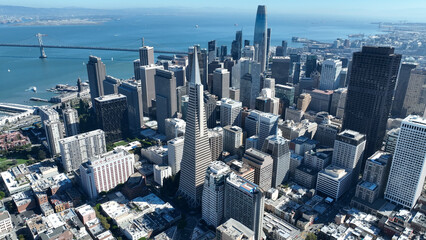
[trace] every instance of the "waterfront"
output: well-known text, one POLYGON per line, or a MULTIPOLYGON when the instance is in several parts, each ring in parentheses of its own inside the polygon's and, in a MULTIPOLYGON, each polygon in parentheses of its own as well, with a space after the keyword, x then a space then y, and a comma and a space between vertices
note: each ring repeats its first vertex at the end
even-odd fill
MULTIPOLYGON (((235 36, 235 31, 243 29, 243 39, 253 40, 254 17, 248 14, 233 16, 217 16, 211 15, 195 16, 166 16, 146 15, 138 17, 125 17, 117 20, 95 25, 51 26, 22 26, 4 25, 0 27, 0 42, 5 43, 36 44, 35 34, 40 32, 49 35, 44 38, 44 44, 96 46, 110 47, 137 48, 141 45, 141 36, 145 37, 145 43, 158 49, 167 50, 187 51, 188 47, 196 43, 205 48, 208 41, 215 39, 218 46, 227 45, 229 53, 231 43, 235 36), (199 24, 199 28, 194 28, 195 24, 199 24)), ((133 76, 133 60, 138 58, 137 53, 87 50, 46 49, 47 59, 39 59, 39 50, 35 48, 8 48, 0 48, 0 102, 8 102, 29 104, 33 105, 46 103, 28 101, 32 97, 48 99, 54 94, 45 90, 59 84, 68 84, 75 85, 77 78, 87 79, 86 67, 83 63, 87 62, 88 56, 92 54, 101 57, 106 65, 108 74, 120 78, 128 78, 133 76), (25 90, 33 86, 37 86, 37 93, 25 90)), ((293 36, 303 37, 326 42, 330 42, 339 37, 346 38, 348 34, 360 33, 373 34, 378 31, 377 26, 367 22, 315 19, 308 17, 270 16, 269 25, 272 29, 271 46, 279 45, 283 39, 290 42, 293 36)))

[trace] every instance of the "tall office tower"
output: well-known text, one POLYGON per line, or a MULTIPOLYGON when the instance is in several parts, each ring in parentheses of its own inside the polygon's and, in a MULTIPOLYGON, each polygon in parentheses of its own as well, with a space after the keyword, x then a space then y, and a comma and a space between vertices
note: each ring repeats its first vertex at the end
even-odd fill
POLYGON ((58 121, 59 119, 59 115, 57 111, 52 108, 48 106, 40 106, 42 107, 38 107, 38 115, 40 116, 43 127, 44 125, 45 127, 44 122, 48 120, 51 121, 58 121))
POLYGON ((257 110, 250 110, 248 115, 245 118, 244 130, 246 131, 247 135, 246 137, 250 137, 258 134, 259 128, 260 115, 263 113, 257 110))
POLYGON ((125 183, 134 172, 134 155, 124 150, 120 149, 91 157, 88 162, 83 163, 80 167, 81 181, 83 188, 90 199, 96 199, 100 192, 106 192, 121 184, 125 183))
POLYGON ((263 113, 260 115, 259 122, 259 127, 258 138, 259 136, 258 142, 259 140, 258 149, 260 150, 266 138, 272 135, 276 135, 277 134, 278 124, 278 120, 279 116, 269 113, 263 113))
POLYGON ((223 129, 220 127, 216 127, 212 129, 208 129, 209 144, 211 152, 211 160, 213 161, 217 161, 221 160, 221 158, 223 150, 223 129))
POLYGON ((244 47, 251 45, 250 44, 250 40, 244 40, 244 47))
POLYGON ((396 117, 404 117, 406 116, 402 116, 402 109, 406 95, 407 90, 410 79, 411 74, 413 69, 417 68, 417 64, 408 62, 403 62, 400 67, 400 69, 398 77, 393 100, 391 114, 396 117))
POLYGON ((177 105, 177 111, 182 114, 183 113, 182 110, 182 97, 186 95, 187 95, 187 87, 186 85, 184 86, 180 86, 176 88, 177 105))
POLYGON ((383 196, 387 180, 392 159, 392 154, 387 153, 380 151, 378 151, 366 161, 366 165, 362 179, 362 181, 357 185, 356 192, 355 196, 362 201, 366 201, 371 204, 378 198, 383 196))
POLYGON ((423 189, 424 182, 426 175, 426 119, 418 116, 410 115, 403 120, 401 124, 401 129, 398 138, 392 162, 385 194, 385 199, 408 208, 413 208, 423 189))
POLYGON ((106 140, 108 143, 118 141, 123 139, 127 136, 128 130, 128 118, 127 99, 125 95, 119 94, 112 94, 110 95, 106 95, 101 97, 95 98, 95 105, 97 121, 99 128, 103 130, 106 136, 106 140))
POLYGON ((229 97, 230 75, 230 73, 227 69, 219 68, 213 71, 213 84, 212 93, 219 97, 218 98, 218 99, 227 98, 229 97))
POLYGON ((266 66, 267 68, 270 54, 270 50, 271 34, 271 28, 267 28, 267 43, 266 58, 266 66))
POLYGON ((266 191, 270 189, 271 187, 273 172, 273 159, 270 155, 253 148, 250 148, 245 151, 243 158, 243 162, 251 166, 255 170, 254 179, 254 183, 258 185, 262 190, 266 191))
POLYGON ((59 154, 60 152, 59 144, 59 140, 63 138, 63 128, 62 123, 58 120, 46 120, 42 123, 44 123, 45 132, 49 151, 52 157, 59 154))
POLYGON ((309 89, 305 89, 304 88, 303 93, 307 93, 311 95, 311 102, 307 110, 311 110, 317 112, 329 112, 334 91, 330 90, 309 89))
POLYGON ((371 156, 375 151, 381 147, 386 128, 387 119, 391 108, 393 93, 395 87, 401 56, 398 54, 394 54, 394 48, 386 47, 368 47, 364 46, 361 52, 357 52, 353 54, 352 66, 349 83, 343 123, 343 129, 350 129, 367 135, 366 155, 371 156))
POLYGON ((223 62, 225 58, 228 54, 227 53, 227 47, 226 45, 222 45, 219 50, 220 61, 222 61, 223 62))
POLYGON ((232 77, 232 70, 235 65, 236 65, 237 61, 238 60, 233 60, 232 58, 229 58, 225 59, 225 60, 223 64, 224 67, 223 68, 227 69, 230 74, 230 83, 229 81, 230 85, 228 86, 232 87, 232 81, 231 83, 232 77))
POLYGON ((311 73, 317 70, 317 59, 318 59, 317 55, 309 55, 306 57, 305 70, 305 75, 306 77, 310 77, 311 73))
POLYGON ((77 110, 73 108, 68 108, 64 110, 63 111, 63 117, 66 135, 67 137, 79 134, 79 118, 77 110))
POLYGON ((258 49, 259 56, 257 57, 258 61, 261 65, 261 72, 265 71, 267 60, 267 23, 266 10, 266 6, 262 5, 259 5, 257 11, 255 24, 253 45, 258 49))
POLYGON ((155 77, 156 99, 156 114, 158 129, 159 133, 165 134, 165 119, 177 117, 176 89, 176 79, 174 75, 174 72, 166 70, 157 69, 155 77))
POLYGON ((95 106, 95 98, 99 97, 104 95, 103 82, 105 80, 106 74, 106 70, 105 65, 101 60, 101 58, 94 56, 90 55, 89 60, 87 64, 87 69, 89 84, 92 103, 92 106, 95 106))
POLYGON ((182 99, 181 103, 182 107, 182 119, 186 120, 187 108, 188 110, 189 96, 187 95, 183 95, 181 101, 182 99))
POLYGON ((322 67, 320 79, 320 89, 323 90, 333 90, 339 87, 339 79, 340 73, 342 69, 342 64, 340 60, 335 60, 327 59, 329 60, 325 60, 322 64, 322 67))
POLYGON ((282 85, 288 82, 289 80, 290 61, 290 57, 273 57, 272 60, 272 64, 271 68, 272 76, 275 80, 275 84, 280 84, 282 85))
POLYGON ((224 64, 221 62, 219 61, 221 60, 216 60, 212 61, 212 62, 208 64, 208 72, 209 74, 213 74, 214 70, 216 70, 218 68, 224 68, 224 64))
POLYGON ((241 126, 241 117, 242 103, 228 98, 222 98, 220 108, 220 122, 222 127, 230 125, 233 126, 241 126))
POLYGON ((141 66, 145 66, 154 64, 155 63, 154 52, 154 47, 144 46, 140 48, 139 47, 140 64, 141 66))
POLYGON ((240 99, 240 89, 238 89, 234 87, 230 87, 229 90, 229 98, 235 101, 239 101, 240 99))
POLYGON ((140 80, 141 79, 140 72, 141 63, 140 65, 140 59, 137 59, 133 61, 134 75, 136 80, 140 80))
POLYGON ((117 78, 107 75, 104 80, 103 83, 104 94, 106 95, 113 94, 117 94, 118 92, 118 87, 120 86, 121 82, 121 80, 117 78))
POLYGON ((284 56, 288 55, 287 54, 287 49, 288 45, 287 41, 283 40, 282 43, 282 45, 284 56))
POLYGON ((245 65, 245 67, 248 71, 243 74, 243 70, 241 73, 242 74, 240 86, 241 94, 241 101, 243 104, 243 106, 246 106, 252 109, 254 109, 255 105, 255 101, 261 90, 260 87, 261 87, 260 78, 261 73, 260 64, 252 61, 247 61, 245 65))
POLYGON ((297 101, 297 109, 301 110, 302 112, 306 112, 307 109, 311 101, 311 97, 310 94, 306 93, 304 93, 300 95, 297 101))
POLYGON ((275 56, 280 57, 284 56, 284 54, 283 47, 281 46, 276 46, 275 56))
POLYGON ((228 125, 224 127, 223 128, 223 150, 228 152, 231 154, 229 155, 234 155, 238 153, 238 149, 243 145, 243 132, 241 127, 228 125))
POLYGON ((330 114, 337 117, 343 118, 344 114, 344 109, 346 101, 347 95, 347 88, 340 88, 333 91, 332 98, 330 108, 330 114))
POLYGON ((207 224, 216 227, 222 223, 224 215, 224 208, 225 186, 225 182, 228 175, 231 171, 228 165, 223 162, 219 161, 213 161, 208 167, 206 171, 203 190, 202 203, 202 219, 206 221, 207 224))
MULTIPOLYGON (((262 95, 256 98, 255 109, 266 113, 278 114, 279 106, 279 100, 278 98, 266 96, 266 94, 260 94, 262 95)), ((271 90, 269 89, 263 89, 262 92, 265 90, 271 90)))
POLYGON ((181 167, 181 172, 179 188, 179 192, 187 198, 190 207, 195 207, 200 205, 205 171, 211 160, 211 156, 209 147, 209 143, 203 97, 203 86, 200 79, 197 54, 193 54, 193 59, 191 79, 189 83, 189 100, 186 119, 187 122, 185 132, 184 149, 181 167))
POLYGON ((271 96, 274 97, 275 97, 275 79, 273 78, 265 78, 263 81, 263 88, 267 88, 271 89, 271 96))
POLYGON ((149 66, 141 66, 140 68, 141 84, 142 90, 142 94, 143 112, 144 116, 150 116, 152 111, 152 99, 155 99, 156 95, 155 82, 155 74, 157 69, 164 69, 164 67, 162 66, 151 65, 149 66))
POLYGON ((252 80, 253 82, 252 76, 250 73, 246 73, 241 77, 240 100, 241 101, 243 106, 246 107, 250 108, 251 98, 252 86, 253 88, 252 80))
POLYGON ((400 133, 400 128, 396 128, 389 130, 386 134, 384 142, 385 142, 385 152, 387 152, 393 154, 394 154, 399 133, 400 133))
POLYGON ((255 60, 256 56, 256 52, 254 46, 247 46, 249 45, 245 46, 242 50, 242 57, 246 58, 250 60, 255 60))
POLYGON ((61 161, 65 172, 70 172, 78 169, 81 164, 86 161, 93 156, 102 154, 106 152, 106 147, 105 134, 101 129, 96 130, 84 133, 69 137, 59 140, 59 145, 61 156, 61 161))
POLYGON ((281 84, 276 84, 275 87, 275 97, 276 97, 280 100, 279 113, 284 119, 285 117, 285 109, 294 104, 295 91, 295 87, 290 84, 283 85, 281 84))
POLYGON ((230 218, 229 220, 217 227, 216 232, 217 239, 236 239, 253 240, 254 238, 254 232, 250 229, 234 219, 230 218))
POLYGON ((217 96, 209 93, 208 91, 204 91, 204 99, 203 97, 205 112, 205 117, 207 122, 207 126, 208 128, 212 128, 216 127, 217 123, 217 109, 216 111, 217 103, 217 96))
MULTIPOLYGON (((208 88, 208 53, 206 49, 200 49, 200 48, 199 44, 195 46, 189 47, 188 52, 188 64, 187 69, 191 69, 192 70, 192 65, 194 52, 197 52, 198 66, 198 67, 200 74, 201 83, 202 83, 205 90, 209 89, 208 88)), ((191 71, 187 71, 187 79, 192 79, 191 75, 193 75, 191 71)))
POLYGON ((118 89, 118 93, 123 95, 127 97, 128 120, 128 124, 130 132, 134 135, 138 135, 144 123, 143 120, 142 92, 141 83, 140 81, 130 79, 125 81, 120 85, 118 89))
POLYGON ((215 60, 216 60, 216 41, 214 40, 208 42, 208 64, 209 64, 215 60))
POLYGON ((353 175, 353 180, 355 184, 357 182, 362 165, 364 151, 366 147, 366 136, 357 132, 350 130, 345 130, 338 134, 335 141, 334 146, 334 150, 332 160, 332 164, 339 167, 351 170, 353 175))
POLYGON ((417 69, 412 71, 408 85, 402 109, 403 116, 412 115, 410 114, 422 116, 426 110, 426 70, 421 69, 417 69))
POLYGON ((264 201, 264 191, 257 185, 243 178, 238 176, 234 173, 230 173, 226 179, 225 188, 224 213, 225 217, 224 220, 228 220, 231 218, 236 220, 252 230, 255 234, 255 240, 259 240, 262 239, 263 225, 264 201))
POLYGON ((258 147, 258 137, 257 135, 253 135, 253 136, 246 138, 245 146, 245 150, 252 148, 257 149, 258 147))
POLYGON ((166 140, 169 140, 177 137, 184 136, 185 132, 186 123, 183 119, 175 118, 167 118, 169 119, 165 119, 165 128, 166 140))
POLYGON ((239 60, 241 58, 242 40, 242 31, 237 31, 236 34, 236 38, 232 43, 231 51, 231 55, 234 60, 239 60))
POLYGON ((272 187, 277 187, 281 184, 288 179, 289 175, 290 161, 290 152, 289 145, 290 141, 280 136, 276 135, 271 135, 265 139, 264 144, 263 142, 262 152, 269 154, 273 159, 272 187))
POLYGON ((183 155, 184 143, 184 137, 178 137, 168 141, 168 164, 172 169, 172 174, 174 175, 178 173, 180 171, 181 167, 181 163, 183 155))
POLYGON ((293 64, 293 70, 292 83, 294 84, 298 84, 300 80, 301 68, 301 62, 297 62, 293 64))
POLYGON ((338 133, 340 133, 341 129, 341 124, 332 122, 330 121, 325 121, 319 124, 318 125, 317 130, 314 137, 315 140, 319 141, 322 146, 324 146, 333 147, 338 133))
POLYGON ((184 66, 173 65, 168 67, 168 70, 174 72, 174 75, 176 79, 176 87, 185 86, 186 88, 186 70, 184 66))

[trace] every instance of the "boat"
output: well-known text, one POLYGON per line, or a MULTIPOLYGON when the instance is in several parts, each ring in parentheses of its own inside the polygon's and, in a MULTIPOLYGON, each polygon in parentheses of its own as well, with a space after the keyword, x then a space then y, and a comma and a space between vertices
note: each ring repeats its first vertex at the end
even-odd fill
POLYGON ((114 59, 115 58, 111 57, 111 61, 114 61, 114 59))
POLYGON ((196 23, 195 28, 199 28, 199 25, 197 24, 196 23))
POLYGON ((30 88, 33 92, 37 92, 37 88, 34 86, 30 88))
POLYGON ((8 68, 8 72, 11 72, 10 68, 9 70, 8 68))

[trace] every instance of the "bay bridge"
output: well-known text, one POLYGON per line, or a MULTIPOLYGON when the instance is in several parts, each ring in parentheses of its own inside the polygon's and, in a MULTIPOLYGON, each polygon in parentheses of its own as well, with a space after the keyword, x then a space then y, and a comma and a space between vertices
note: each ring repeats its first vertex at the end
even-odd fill
MULTIPOLYGON (((47 58, 47 56, 44 49, 47 48, 73 49, 78 49, 97 50, 114 51, 135 52, 139 52, 139 49, 123 48, 105 47, 83 46, 78 46, 56 45, 44 45, 43 43, 42 36, 47 36, 44 34, 39 33, 35 35, 38 38, 39 44, 26 44, 4 43, 0 43, 0 47, 14 47, 35 48, 39 48, 40 50, 40 58, 47 58)), ((170 54, 179 54, 184 55, 189 53, 186 52, 179 51, 165 50, 157 50, 156 48, 155 53, 170 54)), ((144 42, 142 38, 142 45, 144 45, 144 42)))

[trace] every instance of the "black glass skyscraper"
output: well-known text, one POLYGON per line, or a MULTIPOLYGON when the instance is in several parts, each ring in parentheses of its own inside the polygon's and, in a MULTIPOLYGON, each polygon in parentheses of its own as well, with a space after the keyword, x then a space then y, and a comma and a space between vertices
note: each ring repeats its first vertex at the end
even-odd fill
POLYGON ((344 117, 343 122, 343 128, 357 131, 366 135, 367 139, 367 144, 365 156, 371 156, 375 151, 381 147, 386 128, 387 120, 391 109, 393 93, 397 78, 401 59, 401 55, 394 53, 394 48, 388 47, 363 47, 361 52, 357 52, 353 54, 353 58, 344 117))
POLYGON ((306 61, 305 67, 306 67, 305 71, 305 75, 306 77, 310 77, 311 73, 317 70, 317 56, 315 55, 308 55, 306 61))
POLYGON ((231 53, 233 59, 235 60, 239 60, 241 58, 242 40, 242 31, 237 31, 236 33, 236 37, 234 41, 232 42, 231 53))

